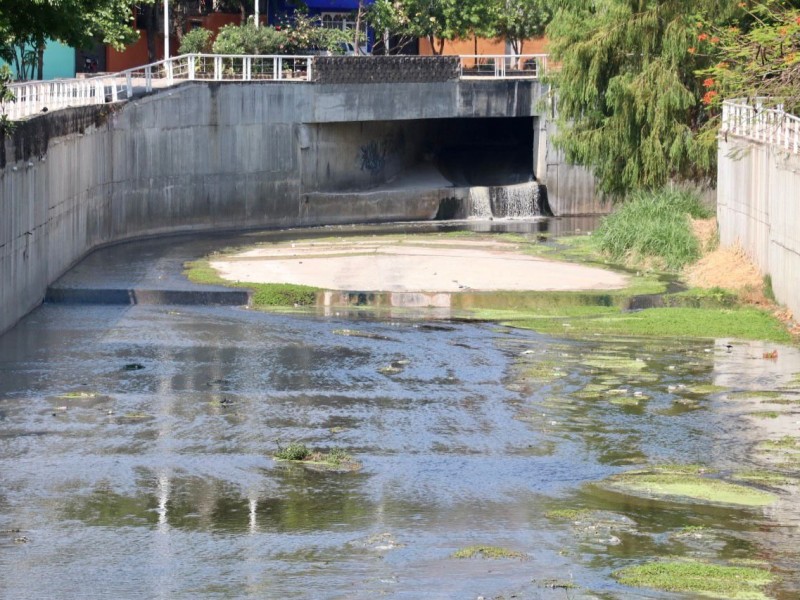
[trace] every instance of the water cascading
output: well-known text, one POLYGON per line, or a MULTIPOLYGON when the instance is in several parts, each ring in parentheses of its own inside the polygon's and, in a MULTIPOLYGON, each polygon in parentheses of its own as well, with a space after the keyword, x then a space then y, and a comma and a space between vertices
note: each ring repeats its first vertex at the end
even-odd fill
POLYGON ((540 203, 540 184, 535 181, 531 181, 518 184, 488 187, 482 186, 471 187, 469 195, 468 217, 476 220, 495 219, 518 219, 531 218, 542 214, 540 203))
POLYGON ((470 188, 469 195, 469 204, 467 212, 469 218, 483 220, 487 220, 493 218, 491 202, 491 188, 483 186, 475 186, 470 188))

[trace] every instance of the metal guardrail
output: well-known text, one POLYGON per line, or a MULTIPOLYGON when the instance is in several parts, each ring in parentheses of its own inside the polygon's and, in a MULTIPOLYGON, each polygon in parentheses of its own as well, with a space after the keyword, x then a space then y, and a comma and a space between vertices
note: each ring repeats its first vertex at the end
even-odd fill
POLYGON ((755 99, 755 104, 749 103, 741 99, 723 101, 721 135, 733 135, 775 146, 794 154, 800 154, 800 117, 785 112, 781 106, 774 108, 765 108, 763 103, 764 99, 755 99))
MULTIPOLYGON (((267 55, 227 55, 187 54, 116 73, 87 78, 14 83, 10 87, 16 101, 0 104, 0 115, 5 115, 12 120, 22 119, 39 113, 69 107, 101 104, 128 99, 182 82, 194 80, 209 81, 272 81, 307 82, 312 80, 313 56, 267 55)), ((482 78, 537 79, 547 71, 547 55, 468 55, 460 57, 460 74, 463 79, 482 78)))
POLYGON ((16 101, 0 104, 0 112, 15 120, 51 110, 74 106, 101 104, 127 99, 161 88, 169 87, 181 82, 193 80, 218 81, 311 81, 313 56, 299 56, 277 55, 273 56, 188 54, 175 57, 117 73, 82 79, 40 81, 12 84, 10 88, 16 101))
POLYGON ((530 54, 526 55, 460 55, 460 75, 462 79, 483 78, 510 79, 538 79, 547 72, 547 64, 548 54, 530 54))

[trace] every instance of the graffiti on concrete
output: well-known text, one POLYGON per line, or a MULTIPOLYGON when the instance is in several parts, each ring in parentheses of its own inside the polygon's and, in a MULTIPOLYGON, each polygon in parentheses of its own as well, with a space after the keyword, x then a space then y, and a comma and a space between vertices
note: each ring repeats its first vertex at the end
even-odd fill
POLYGON ((375 175, 381 172, 385 166, 387 151, 387 145, 383 142, 378 142, 372 139, 368 144, 361 146, 360 150, 361 154, 361 170, 370 172, 371 174, 375 175))

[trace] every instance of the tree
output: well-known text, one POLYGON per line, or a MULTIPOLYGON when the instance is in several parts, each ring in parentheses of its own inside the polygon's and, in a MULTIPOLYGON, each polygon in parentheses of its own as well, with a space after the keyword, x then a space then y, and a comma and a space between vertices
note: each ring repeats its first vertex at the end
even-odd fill
MULTIPOLYGON (((7 65, 2 65, 0 68, 0 109, 5 104, 10 103, 15 101, 15 97, 9 86, 12 76, 11 72, 7 65)), ((0 111, 0 143, 3 143, 3 139, 13 128, 13 124, 8 118, 4 111, 0 111)))
POLYGON ((711 112, 718 111, 723 98, 742 97, 750 98, 761 97, 766 104, 781 104, 788 112, 800 112, 800 1, 764 0, 750 5, 742 3, 740 7, 743 17, 737 26, 719 27, 708 16, 703 24, 703 46, 713 45, 720 59, 704 72, 703 84, 706 90, 703 100, 711 112))
POLYGON ((672 180, 699 180, 710 176, 715 166, 716 142, 697 135, 709 118, 701 101, 706 91, 697 72, 717 63, 718 52, 712 45, 699 52, 698 11, 713 15, 716 26, 723 27, 733 19, 729 3, 718 0, 598 0, 588 3, 578 0, 563 0, 548 29, 553 59, 562 66, 552 77, 556 90, 559 134, 555 141, 564 151, 569 161, 592 167, 603 192, 615 197, 635 188, 657 188, 672 180))
POLYGON ((497 0, 499 3, 495 26, 497 35, 506 39, 511 45, 516 56, 522 54, 523 46, 525 40, 543 35, 547 24, 553 16, 546 0, 497 0))
POLYGON ((288 35, 282 31, 278 31, 271 27, 255 27, 251 21, 242 25, 229 24, 221 28, 213 44, 213 52, 217 54, 245 55, 276 54, 281 52, 288 46, 288 35))
POLYGON ((42 56, 47 39, 55 39, 74 47, 86 47, 98 40, 119 49, 134 40, 132 0, 39 0, 35 2, 28 0, 0 0, 0 57, 10 63, 17 61, 21 68, 23 61, 36 67, 40 74, 42 56), (33 57, 22 57, 25 51, 33 51, 33 57))
POLYGON ((377 0, 370 11, 370 22, 377 30, 387 30, 391 33, 427 39, 434 54, 438 55, 442 54, 445 41, 465 37, 474 33, 489 36, 494 35, 494 27, 497 4, 491 0, 377 0))

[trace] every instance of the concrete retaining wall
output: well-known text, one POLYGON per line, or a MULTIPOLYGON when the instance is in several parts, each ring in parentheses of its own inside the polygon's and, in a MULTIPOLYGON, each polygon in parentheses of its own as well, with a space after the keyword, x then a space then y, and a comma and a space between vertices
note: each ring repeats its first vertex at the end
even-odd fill
POLYGON ((728 141, 720 141, 718 159, 717 212, 721 244, 725 246, 740 244, 763 272, 771 276, 776 299, 790 308, 796 316, 800 316, 800 156, 790 155, 764 144, 739 140, 730 135, 728 141))
MULTIPOLYGON (((317 124, 368 121, 536 116, 543 89, 537 81, 457 81, 398 85, 255 83, 189 83, 122 105, 65 110, 49 113, 20 124, 13 138, 3 141, 0 159, 0 334, 40 302, 47 286, 96 246, 134 237, 195 230, 283 227, 338 222, 433 218, 449 195, 441 190, 392 196, 391 211, 385 200, 363 196, 318 196, 321 173, 304 172, 304 153, 323 152, 335 164, 336 145, 322 143, 308 132, 317 124)), ((560 198, 557 181, 549 191, 555 214, 566 214, 554 200, 560 198)), ((547 141, 539 134, 535 143, 544 145, 547 141)), ((576 212, 591 212, 584 203, 576 212)), ((388 173, 403 167, 401 159, 388 173)), ((547 154, 539 148, 533 155, 540 157, 547 154)))

